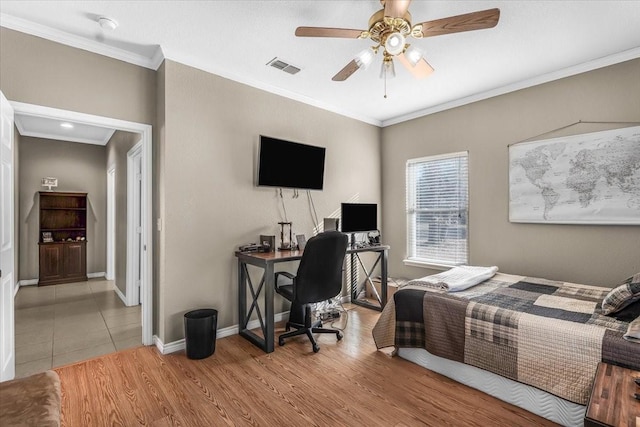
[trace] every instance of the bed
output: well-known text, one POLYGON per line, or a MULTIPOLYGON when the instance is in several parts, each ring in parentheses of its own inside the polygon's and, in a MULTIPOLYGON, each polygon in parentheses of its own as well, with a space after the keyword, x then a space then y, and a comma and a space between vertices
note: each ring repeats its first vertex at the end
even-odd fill
POLYGON ((598 363, 604 361, 640 370, 640 344, 623 338, 629 328, 630 322, 640 314, 640 301, 613 315, 605 315, 601 304, 612 288, 592 286, 495 272, 490 278, 464 290, 452 292, 419 279, 410 281, 398 290, 384 308, 372 332, 377 348, 394 347, 399 356, 563 425, 581 425, 598 363))

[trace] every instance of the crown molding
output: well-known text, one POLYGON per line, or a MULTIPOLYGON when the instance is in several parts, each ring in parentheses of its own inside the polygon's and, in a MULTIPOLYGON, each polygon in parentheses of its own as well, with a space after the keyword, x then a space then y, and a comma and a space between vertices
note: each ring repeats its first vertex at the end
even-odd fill
POLYGON ((0 26, 63 44, 69 46, 105 56, 135 65, 154 70, 156 70, 161 62, 162 50, 158 47, 153 58, 131 52, 79 36, 68 33, 6 14, 0 12, 0 26))
POLYGON ((579 64, 511 84, 442 104, 383 121, 380 126, 385 127, 411 120, 458 107, 504 94, 531 87, 601 68, 630 60, 640 58, 640 47, 618 53, 579 64))
POLYGON ((640 47, 631 49, 521 81, 438 105, 388 119, 381 120, 344 110, 336 106, 321 102, 306 96, 280 88, 212 66, 194 58, 164 53, 159 45, 152 58, 137 54, 38 24, 9 15, 0 13, 0 26, 40 37, 66 45, 109 57, 156 71, 166 58, 171 60, 243 84, 331 112, 382 128, 469 104, 519 90, 612 65, 640 57, 640 47))
POLYGON ((366 123, 380 127, 382 123, 380 120, 367 116, 355 114, 351 111, 341 109, 336 106, 318 101, 309 97, 274 86, 243 76, 238 75, 200 61, 195 58, 175 55, 171 52, 164 52, 164 58, 191 67, 243 84, 271 93, 328 111, 366 123))
POLYGON ((166 56, 159 45, 152 58, 136 54, 91 40, 54 29, 9 15, 0 13, 0 26, 4 27, 84 50, 116 59, 153 70, 157 70, 165 59, 169 59, 234 81, 328 111, 360 121, 380 127, 382 122, 371 117, 359 115, 290 91, 267 84, 214 67, 191 58, 176 56, 166 56))

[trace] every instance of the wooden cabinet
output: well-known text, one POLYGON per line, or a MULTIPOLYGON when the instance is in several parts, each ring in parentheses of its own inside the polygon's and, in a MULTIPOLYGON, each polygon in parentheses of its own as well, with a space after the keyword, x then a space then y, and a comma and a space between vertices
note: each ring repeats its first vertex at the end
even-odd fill
POLYGON ((86 269, 86 238, 87 194, 72 192, 40 192, 39 196, 40 208, 39 275, 39 285, 47 285, 87 280, 86 269))

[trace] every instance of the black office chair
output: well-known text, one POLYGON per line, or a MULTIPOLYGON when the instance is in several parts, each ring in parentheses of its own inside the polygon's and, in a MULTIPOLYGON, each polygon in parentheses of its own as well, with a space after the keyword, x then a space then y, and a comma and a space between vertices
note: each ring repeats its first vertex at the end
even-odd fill
POLYGON ((276 292, 291 301, 289 319, 286 325, 286 332, 293 326, 297 330, 281 334, 278 339, 280 347, 285 344, 284 339, 303 334, 308 336, 312 344, 314 352, 319 352, 319 347, 312 333, 335 333, 339 341, 343 336, 340 330, 323 328, 320 320, 312 324, 311 304, 327 300, 336 296, 342 291, 342 268, 348 244, 348 236, 338 231, 327 231, 310 238, 307 242, 295 276, 288 272, 279 272, 275 273, 276 292), (278 285, 279 275, 292 280, 292 284, 278 285))

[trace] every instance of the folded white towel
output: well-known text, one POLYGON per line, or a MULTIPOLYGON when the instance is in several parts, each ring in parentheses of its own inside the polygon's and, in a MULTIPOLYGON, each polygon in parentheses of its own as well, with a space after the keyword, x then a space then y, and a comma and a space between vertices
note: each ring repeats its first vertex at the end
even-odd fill
POLYGON ((415 285, 441 289, 448 292, 452 292, 461 291, 467 289, 493 277, 499 271, 497 266, 486 267, 476 266, 457 266, 441 273, 427 276, 407 282, 406 285, 415 285))

